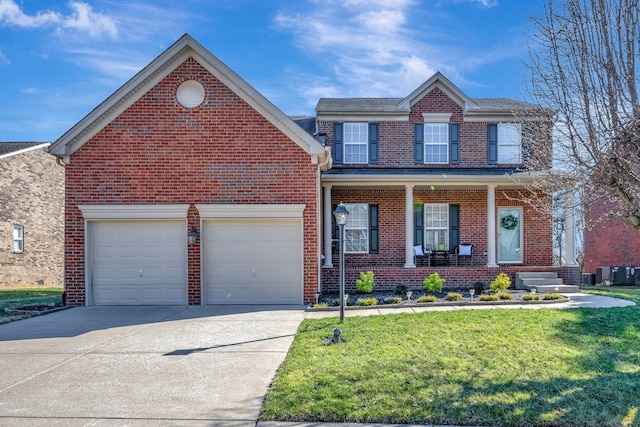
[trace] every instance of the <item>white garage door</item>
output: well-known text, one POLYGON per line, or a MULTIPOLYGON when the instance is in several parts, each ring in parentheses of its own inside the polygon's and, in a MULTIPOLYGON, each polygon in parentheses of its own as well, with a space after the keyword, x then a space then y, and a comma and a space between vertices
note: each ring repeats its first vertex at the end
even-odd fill
POLYGON ((204 300, 206 304, 302 304, 303 281, 302 266, 303 252, 301 219, 272 219, 249 218, 247 219, 220 219, 205 221, 203 242, 204 248, 203 266, 205 274, 204 300))
POLYGON ((92 282, 93 302, 97 305, 182 305, 187 303, 187 294, 186 227, 184 221, 115 221, 111 222, 92 222, 90 226, 92 230, 91 249, 92 247, 92 282))

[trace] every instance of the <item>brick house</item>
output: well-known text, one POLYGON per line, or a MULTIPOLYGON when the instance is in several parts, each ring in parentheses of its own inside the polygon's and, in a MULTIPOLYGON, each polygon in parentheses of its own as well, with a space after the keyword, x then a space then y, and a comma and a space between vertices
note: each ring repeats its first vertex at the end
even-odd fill
POLYGON ((69 305, 190 304, 236 304, 240 303, 299 304, 314 299, 319 283, 319 229, 320 172, 331 160, 326 148, 188 35, 183 36, 62 136, 49 149, 66 164, 65 257, 65 286, 69 305))
POLYGON ((323 237, 324 258, 321 283, 324 290, 336 291, 339 273, 335 242, 336 232, 332 211, 338 203, 343 202, 350 212, 345 229, 345 284, 353 292, 355 280, 361 271, 373 270, 378 288, 392 289, 399 283, 420 287, 424 278, 436 270, 446 281, 447 286, 468 287, 477 281, 489 282, 502 270, 513 277, 515 272, 555 272, 568 284, 579 284, 579 269, 571 252, 567 254, 568 266, 552 266, 552 229, 550 216, 539 212, 521 201, 520 192, 553 203, 547 194, 529 194, 525 186, 536 174, 526 170, 525 158, 537 154, 530 152, 528 138, 541 134, 550 136, 550 132, 532 132, 531 125, 549 129, 549 117, 522 123, 517 119, 533 109, 531 104, 503 98, 470 98, 440 73, 436 73, 406 98, 321 98, 316 107, 317 130, 324 136, 333 156, 332 168, 322 173, 324 222, 323 237), (432 257, 415 257, 414 247, 441 251, 439 265, 432 265, 432 257), (459 244, 473 245, 473 258, 464 258, 456 265, 454 253, 459 244))
POLYGON ((584 273, 596 273, 597 267, 612 267, 619 266, 640 267, 640 234, 629 224, 620 219, 608 217, 607 213, 611 210, 611 206, 604 203, 593 203, 585 212, 584 245, 584 273))
POLYGON ((56 158, 44 150, 51 144, 36 142, 1 142, 0 147, 0 176, 2 191, 0 195, 0 256, 0 287, 63 287, 63 258, 64 168, 56 163, 56 158))
POLYGON ((66 163, 65 256, 65 285, 68 303, 78 305, 170 304, 301 304, 313 301, 317 293, 336 290, 338 282, 337 254, 334 248, 333 207, 342 200, 351 210, 347 226, 347 284, 351 288, 360 271, 372 269, 381 287, 393 288, 398 281, 417 286, 431 271, 439 271, 450 285, 471 286, 476 280, 490 281, 499 271, 558 271, 566 282, 577 283, 579 272, 576 266, 552 267, 551 218, 538 214, 514 198, 532 174, 521 170, 526 153, 513 112, 531 105, 506 99, 470 99, 438 72, 405 99, 320 99, 315 117, 289 118, 193 39, 186 34, 50 146, 50 151, 66 163), (430 266, 414 258, 414 246, 441 245, 446 261, 460 242, 474 244, 474 260, 464 259, 457 265, 430 266), (511 221, 504 230, 499 227, 505 217, 511 221))

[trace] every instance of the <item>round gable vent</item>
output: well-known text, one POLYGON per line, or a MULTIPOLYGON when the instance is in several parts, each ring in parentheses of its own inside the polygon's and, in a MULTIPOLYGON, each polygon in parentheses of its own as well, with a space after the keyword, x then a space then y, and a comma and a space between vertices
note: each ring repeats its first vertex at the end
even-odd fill
POLYGON ((194 80, 189 80, 184 82, 178 87, 177 92, 177 99, 180 104, 187 108, 193 108, 199 105, 203 102, 205 94, 204 87, 198 82, 194 80))

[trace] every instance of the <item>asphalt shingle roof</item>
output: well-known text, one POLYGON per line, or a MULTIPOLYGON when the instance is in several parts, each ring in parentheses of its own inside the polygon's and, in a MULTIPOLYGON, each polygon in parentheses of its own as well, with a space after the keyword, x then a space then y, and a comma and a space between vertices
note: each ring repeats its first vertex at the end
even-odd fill
MULTIPOLYGON (((396 109, 398 104, 404 100, 401 98, 320 98, 316 108, 318 112, 345 111, 359 111, 363 112, 392 111, 396 109)), ((538 107, 536 105, 522 101, 506 98, 470 98, 482 110, 488 111, 492 110, 507 111, 515 111, 530 110, 538 107)))
POLYGON ((0 155, 4 155, 19 151, 25 149, 44 144, 43 142, 0 142, 0 155))

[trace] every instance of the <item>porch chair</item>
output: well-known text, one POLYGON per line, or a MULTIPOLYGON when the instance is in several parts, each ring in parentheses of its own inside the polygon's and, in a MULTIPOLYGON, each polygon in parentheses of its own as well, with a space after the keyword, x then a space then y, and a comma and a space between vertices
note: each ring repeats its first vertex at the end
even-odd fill
POLYGON ((414 245, 413 249, 414 255, 414 265, 418 266, 417 265, 417 261, 418 257, 422 258, 426 256, 428 264, 429 268, 431 265, 431 251, 427 249, 423 248, 423 246, 419 245, 414 245))
POLYGON ((459 244, 456 248, 454 252, 455 252, 455 256, 456 266, 460 265, 459 264, 459 258, 462 257, 469 257, 470 259, 470 264, 472 267, 473 263, 473 245, 471 244, 459 244))

